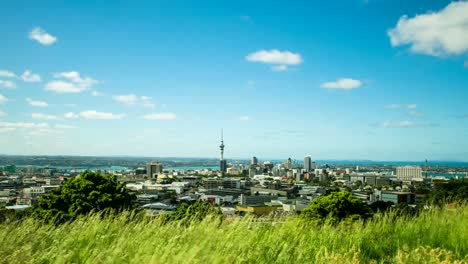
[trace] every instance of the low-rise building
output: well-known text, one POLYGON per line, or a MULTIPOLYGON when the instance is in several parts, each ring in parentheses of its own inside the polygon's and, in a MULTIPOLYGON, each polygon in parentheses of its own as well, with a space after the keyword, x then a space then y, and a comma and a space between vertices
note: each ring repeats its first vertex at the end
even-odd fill
POLYGON ((236 179, 232 179, 226 178, 223 179, 219 178, 208 178, 210 179, 206 179, 203 183, 204 188, 207 189, 216 189, 219 187, 221 187, 231 189, 239 189, 241 184, 240 185, 240 180, 236 179))
POLYGON ((270 201, 275 200, 279 197, 277 195, 267 194, 262 194, 258 193, 260 194, 251 195, 247 195, 241 194, 239 198, 239 205, 261 205, 265 203, 266 202, 272 202, 270 201))
POLYGON ((33 186, 31 186, 31 187, 23 189, 23 193, 25 198, 36 198, 43 194, 45 194, 45 191, 43 187, 33 186))
POLYGON ((382 191, 381 194, 381 200, 387 202, 391 202, 395 204, 405 203, 408 204, 414 204, 414 194, 413 194, 409 192, 394 192, 382 191))
POLYGON ((282 209, 282 205, 280 204, 274 204, 270 206, 264 205, 254 205, 246 206, 240 205, 236 206, 236 208, 238 212, 249 213, 256 215, 267 215, 277 210, 282 209))

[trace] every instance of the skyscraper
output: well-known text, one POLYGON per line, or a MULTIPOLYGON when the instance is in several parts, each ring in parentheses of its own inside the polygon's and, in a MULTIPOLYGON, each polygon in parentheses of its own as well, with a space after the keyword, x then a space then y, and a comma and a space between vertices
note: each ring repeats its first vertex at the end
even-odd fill
POLYGON ((285 162, 285 167, 288 171, 289 170, 292 168, 292 162, 291 158, 288 158, 285 162))
POLYGON ((258 160, 255 156, 253 158, 252 156, 251 162, 252 167, 253 166, 257 166, 258 164, 258 160))
POLYGON ((35 171, 35 167, 33 166, 28 166, 26 169, 27 175, 30 176, 34 176, 35 171))
POLYGON ((156 161, 153 161, 147 164, 147 174, 148 178, 157 178, 157 175, 163 172, 163 165, 156 161))
POLYGON ((308 172, 312 171, 312 161, 311 156, 305 156, 304 161, 304 169, 307 173, 308 172))
POLYGON ((223 139, 223 131, 221 131, 221 145, 219 146, 220 148, 220 170, 223 177, 227 170, 227 164, 225 159, 224 161, 224 147, 225 147, 223 139))

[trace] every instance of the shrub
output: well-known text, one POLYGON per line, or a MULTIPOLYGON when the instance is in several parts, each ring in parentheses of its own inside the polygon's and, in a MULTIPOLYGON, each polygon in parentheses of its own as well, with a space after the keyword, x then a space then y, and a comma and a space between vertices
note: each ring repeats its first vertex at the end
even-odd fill
POLYGON ((300 218, 308 220, 313 220, 319 223, 326 223, 335 224, 343 220, 348 220, 367 219, 373 215, 371 209, 366 205, 362 203, 360 199, 349 192, 345 191, 335 192, 328 195, 314 199, 309 207, 302 211, 300 218))

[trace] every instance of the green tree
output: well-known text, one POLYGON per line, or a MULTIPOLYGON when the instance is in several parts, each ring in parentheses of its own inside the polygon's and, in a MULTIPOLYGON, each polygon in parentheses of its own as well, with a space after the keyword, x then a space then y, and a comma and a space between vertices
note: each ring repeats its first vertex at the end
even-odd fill
POLYGON ((447 203, 466 203, 468 200, 468 179, 451 179, 448 181, 434 181, 434 191, 430 193, 427 199, 428 203, 435 205, 443 206, 447 203))
POLYGON ((372 210, 366 205, 362 203, 360 199, 349 192, 346 191, 332 192, 331 194, 314 199, 309 207, 302 211, 300 218, 307 220, 313 220, 319 223, 326 223, 335 224, 343 220, 349 220, 366 219, 372 216, 372 210))
POLYGON ((34 216, 45 219, 61 222, 74 219, 79 215, 87 214, 93 211, 96 212, 107 210, 120 211, 124 209, 133 209, 135 205, 133 201, 136 197, 125 188, 125 184, 118 181, 115 176, 105 175, 95 172, 87 171, 74 178, 65 181, 64 186, 40 197, 37 206, 34 210, 34 216))

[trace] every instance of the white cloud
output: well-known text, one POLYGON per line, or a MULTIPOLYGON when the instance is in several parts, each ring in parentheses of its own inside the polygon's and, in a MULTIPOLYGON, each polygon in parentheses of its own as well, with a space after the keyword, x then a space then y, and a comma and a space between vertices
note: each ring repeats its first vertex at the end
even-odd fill
POLYGON ((144 115, 143 118, 149 120, 175 120, 177 117, 175 113, 165 112, 161 113, 155 113, 144 115))
POLYGON ((2 111, 0 111, 0 117, 2 117, 6 116, 6 113, 2 111))
POLYGON ((59 93, 78 93, 82 92, 86 90, 86 87, 80 86, 70 82, 60 81, 52 81, 48 83, 47 83, 45 87, 45 90, 54 92, 59 93))
POLYGON ((37 41, 41 44, 46 45, 50 45, 56 42, 57 40, 57 38, 56 37, 49 34, 39 27, 37 27, 33 29, 29 34, 30 39, 36 40, 37 41))
POLYGON ((238 119, 241 121, 249 121, 252 119, 248 116, 243 116, 238 119))
POLYGON ((89 77, 81 77, 78 71, 71 71, 69 72, 63 72, 54 74, 54 78, 61 78, 67 81, 61 80, 52 81, 46 84, 45 90, 54 92, 59 93, 79 93, 88 90, 92 86, 98 82, 98 81, 89 77))
POLYGON ((128 95, 119 95, 113 96, 113 99, 118 102, 124 105, 129 106, 140 105, 146 107, 152 108, 156 107, 152 100, 151 97, 145 96, 139 96, 132 94, 128 95))
POLYGON ((78 118, 79 116, 79 115, 72 112, 68 112, 64 114, 64 117, 70 119, 78 118))
POLYGON ((16 74, 13 72, 6 70, 0 70, 0 77, 9 78, 16 78, 16 74))
POLYGON ((416 109, 417 107, 417 105, 415 104, 414 104, 407 105, 407 108, 410 109, 416 109))
POLYGON ((48 115, 40 113, 32 113, 31 116, 33 119, 46 120, 60 120, 61 118, 57 116, 53 115, 48 115))
POLYGON ((28 70, 27 70, 21 75, 21 79, 26 82, 39 82, 41 81, 41 77, 37 74, 35 74, 28 70))
POLYGON ((125 115, 123 114, 116 114, 108 112, 98 112, 94 110, 87 110, 89 111, 84 111, 79 114, 82 118, 88 119, 107 120, 112 120, 121 119, 125 117, 125 115))
POLYGON ((346 90, 358 88, 362 85, 362 82, 359 80, 357 80, 349 78, 340 78, 333 82, 325 82, 321 84, 321 87, 331 89, 346 89, 346 90))
POLYGON ((271 67, 272 71, 279 72, 289 71, 288 70, 288 66, 286 65, 275 65, 271 67))
POLYGON ((1 127, 0 129, 0 133, 7 132, 11 132, 16 131, 16 128, 12 127, 1 127))
POLYGON ((391 29, 387 32, 390 38, 392 46, 410 45, 410 50, 415 53, 419 53, 434 56, 455 55, 464 53, 468 51, 468 1, 462 1, 458 2, 452 2, 443 9, 437 12, 432 12, 420 15, 410 18, 406 15, 401 17, 398 21, 396 27, 391 29))
POLYGON ((56 78, 62 78, 66 79, 83 87, 84 87, 88 88, 97 83, 98 83, 98 81, 90 77, 81 77, 80 73, 76 71, 71 71, 69 72, 63 72, 54 74, 55 79, 56 78))
POLYGON ((3 88, 8 88, 13 89, 17 87, 15 83, 13 81, 7 80, 0 80, 0 86, 5 87, 3 88))
POLYGON ((48 105, 48 103, 44 101, 36 101, 29 98, 27 98, 26 101, 30 106, 41 107, 47 107, 48 105))
POLYGON ((384 106, 385 108, 390 109, 394 109, 402 107, 398 104, 388 104, 384 106))
POLYGON ((11 122, 0 122, 0 127, 20 128, 30 129, 34 129, 47 128, 49 124, 45 123, 29 123, 19 122, 15 123, 11 122))
POLYGON ((5 95, 0 94, 0 104, 5 102, 8 101, 7 97, 3 96, 5 95))
POLYGON ((62 129, 73 129, 77 128, 76 126, 68 125, 55 125, 55 128, 62 129))
POLYGON ((134 105, 138 101, 138 97, 135 95, 115 95, 117 96, 113 96, 113 99, 118 102, 128 106, 134 105))
POLYGON ((282 51, 273 49, 271 50, 260 50, 256 52, 250 54, 246 56, 245 60, 252 62, 257 62, 270 64, 287 65, 298 65, 302 63, 302 58, 299 53, 295 53, 288 51, 282 51))
POLYGON ((77 105, 78 104, 69 103, 68 104, 64 104, 64 106, 69 107, 76 107, 77 105))
POLYGON ((402 121, 398 122, 385 122, 381 125, 384 127, 427 127, 436 126, 436 124, 428 123, 416 123, 409 121, 402 121))

